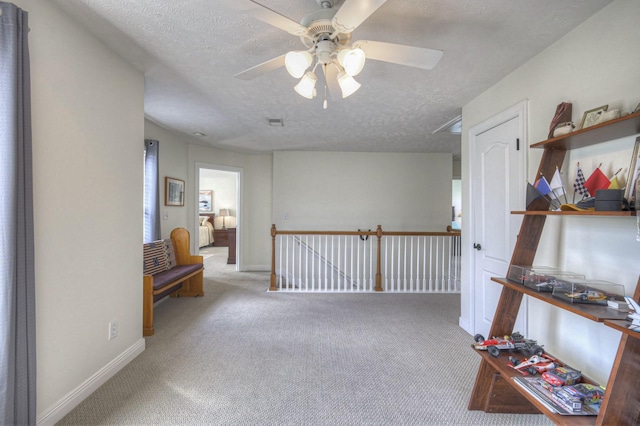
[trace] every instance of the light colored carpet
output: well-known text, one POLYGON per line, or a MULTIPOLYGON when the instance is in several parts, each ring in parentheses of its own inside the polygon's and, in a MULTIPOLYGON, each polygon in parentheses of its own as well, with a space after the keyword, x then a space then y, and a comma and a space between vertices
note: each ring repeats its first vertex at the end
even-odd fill
POLYGON ((154 425, 158 424, 223 425, 547 425, 552 423, 542 415, 487 414, 466 409, 480 358, 470 350, 471 337, 458 327, 459 295, 430 294, 303 294, 268 292, 269 273, 235 273, 233 265, 226 265, 226 249, 213 248, 211 257, 206 260, 205 297, 170 299, 156 307, 156 334, 148 339, 145 351, 62 420, 59 425, 154 425))

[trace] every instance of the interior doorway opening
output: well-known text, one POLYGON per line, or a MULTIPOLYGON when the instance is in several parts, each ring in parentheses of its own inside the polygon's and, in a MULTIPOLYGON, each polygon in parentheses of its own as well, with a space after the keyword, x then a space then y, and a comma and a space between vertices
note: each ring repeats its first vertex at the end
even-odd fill
POLYGON ((235 265, 235 270, 241 270, 241 246, 240 241, 242 209, 241 204, 242 170, 232 167, 212 164, 196 163, 196 194, 195 198, 197 205, 195 209, 196 215, 194 223, 195 229, 200 232, 193 233, 200 238, 194 238, 194 252, 205 253, 214 249, 217 253, 225 249, 228 265, 235 265), (209 222, 210 226, 205 223, 209 222))

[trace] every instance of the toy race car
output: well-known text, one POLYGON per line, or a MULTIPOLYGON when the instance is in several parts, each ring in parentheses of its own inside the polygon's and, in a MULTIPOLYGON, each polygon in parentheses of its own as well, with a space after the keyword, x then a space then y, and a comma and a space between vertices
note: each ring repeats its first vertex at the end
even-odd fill
POLYGON ((525 375, 529 374, 532 375, 541 374, 545 372, 556 368, 558 360, 548 355, 545 354, 541 355, 536 355, 520 360, 514 357, 510 356, 508 365, 525 375))
POLYGON ((506 336, 503 338, 493 337, 495 338, 485 340, 483 336, 479 334, 474 335, 474 346, 476 350, 487 350, 489 354, 495 357, 499 356, 501 350, 512 350, 524 352, 529 356, 538 355, 542 355, 544 351, 541 346, 539 346, 535 340, 525 339, 520 333, 516 332, 510 336, 506 336))
POLYGON ((584 302, 600 302, 605 301, 609 298, 602 293, 594 290, 587 290, 580 292, 568 293, 564 294, 569 298, 578 300, 584 302))
POLYGON ((562 367, 557 367, 551 370, 542 373, 542 378, 548 383, 555 387, 570 385, 576 384, 581 381, 582 376, 580 371, 564 366, 562 367))
POLYGON ((554 388, 553 395, 556 398, 564 402, 573 408, 573 411, 581 411, 583 404, 596 404, 600 402, 604 396, 604 388, 599 386, 583 383, 579 383, 579 384, 554 388))

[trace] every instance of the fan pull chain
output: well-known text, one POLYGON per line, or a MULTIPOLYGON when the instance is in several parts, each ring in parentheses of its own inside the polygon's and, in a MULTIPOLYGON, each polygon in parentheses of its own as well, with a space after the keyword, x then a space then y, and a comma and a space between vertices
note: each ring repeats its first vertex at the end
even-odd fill
POLYGON ((323 109, 327 109, 327 86, 325 81, 324 92, 324 96, 323 109))
POLYGON ((323 68, 324 82, 324 94, 323 109, 327 110, 327 75, 326 71, 327 65, 325 64, 323 64, 323 68))

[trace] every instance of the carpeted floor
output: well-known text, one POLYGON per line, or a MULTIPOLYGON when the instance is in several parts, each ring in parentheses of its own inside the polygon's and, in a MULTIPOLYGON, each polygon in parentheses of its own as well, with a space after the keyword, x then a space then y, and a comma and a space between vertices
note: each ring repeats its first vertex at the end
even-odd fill
POLYGON ((146 350, 63 419, 58 425, 206 425, 551 425, 545 416, 489 414, 466 409, 480 358, 469 348, 472 338, 458 327, 459 296, 432 294, 300 294, 268 292, 269 273, 236 273, 234 265, 226 265, 227 248, 205 249, 211 256, 205 260, 205 297, 169 299, 156 307, 156 334, 146 339, 146 350))

